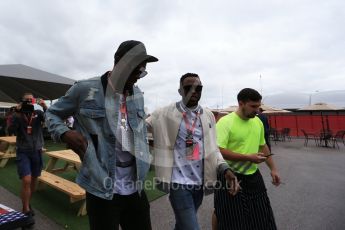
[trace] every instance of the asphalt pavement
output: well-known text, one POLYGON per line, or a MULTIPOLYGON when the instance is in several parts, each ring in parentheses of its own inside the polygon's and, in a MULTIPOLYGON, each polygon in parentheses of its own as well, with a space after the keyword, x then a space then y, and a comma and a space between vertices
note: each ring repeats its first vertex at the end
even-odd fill
MULTIPOLYGON (((303 147, 304 140, 300 139, 292 139, 292 142, 277 142, 277 144, 272 143, 272 151, 275 155, 273 156, 280 173, 283 184, 277 187, 271 184, 271 179, 268 168, 265 164, 260 165, 260 169, 265 181, 268 193, 274 213, 278 229, 283 230, 345 230, 345 146, 339 142, 340 149, 332 148, 318 147, 311 141, 307 147, 303 147)), ((174 217, 167 195, 156 200, 151 203, 151 214, 153 229, 157 230, 166 229, 173 229, 174 223, 174 217)), ((211 216, 213 208, 213 195, 209 195, 204 197, 203 203, 198 212, 198 220, 201 229, 211 229, 211 216)))

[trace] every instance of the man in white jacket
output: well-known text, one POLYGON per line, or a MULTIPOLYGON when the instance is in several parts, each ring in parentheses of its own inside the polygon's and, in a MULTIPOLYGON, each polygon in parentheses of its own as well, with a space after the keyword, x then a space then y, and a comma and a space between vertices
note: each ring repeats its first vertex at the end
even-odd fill
POLYGON ((154 141, 154 161, 157 187, 163 191, 170 192, 169 199, 173 208, 176 222, 175 227, 176 230, 198 230, 197 211, 202 202, 204 191, 208 191, 217 185, 217 173, 224 175, 229 185, 229 195, 235 195, 239 189, 239 185, 236 178, 223 158, 216 143, 215 119, 211 111, 201 107, 198 103, 200 99, 202 91, 202 85, 199 76, 193 73, 187 73, 181 77, 180 82, 179 94, 182 96, 182 100, 157 110, 147 119, 148 127, 152 132, 154 141))

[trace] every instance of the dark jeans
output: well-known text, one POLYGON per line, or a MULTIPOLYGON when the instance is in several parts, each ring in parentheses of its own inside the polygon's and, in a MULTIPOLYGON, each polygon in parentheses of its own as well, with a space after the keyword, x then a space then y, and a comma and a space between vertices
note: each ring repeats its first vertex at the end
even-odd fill
POLYGON ((140 197, 138 192, 130 195, 122 195, 114 194, 113 200, 106 200, 93 195, 89 193, 86 193, 86 206, 89 219, 90 229, 93 230, 118 230, 120 225, 123 230, 135 230, 139 229, 146 230, 151 230, 150 211, 149 203, 147 197, 143 190, 140 197))
POLYGON ((204 195, 202 186, 192 185, 183 185, 174 183, 171 185, 169 199, 171 203, 172 207, 174 211, 176 222, 175 226, 175 230, 199 230, 199 227, 197 219, 197 211, 201 204, 203 199, 203 195, 204 195))

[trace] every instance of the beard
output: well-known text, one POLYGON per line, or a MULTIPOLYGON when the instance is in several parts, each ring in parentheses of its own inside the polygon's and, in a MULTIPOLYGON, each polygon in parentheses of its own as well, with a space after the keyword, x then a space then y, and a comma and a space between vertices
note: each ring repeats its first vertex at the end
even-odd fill
POLYGON ((245 117, 250 118, 254 118, 256 116, 256 112, 255 114, 251 113, 253 114, 249 114, 245 117))
POLYGON ((248 113, 243 107, 242 112, 242 113, 246 118, 251 119, 249 118, 254 118, 256 116, 256 112, 250 113, 248 113))

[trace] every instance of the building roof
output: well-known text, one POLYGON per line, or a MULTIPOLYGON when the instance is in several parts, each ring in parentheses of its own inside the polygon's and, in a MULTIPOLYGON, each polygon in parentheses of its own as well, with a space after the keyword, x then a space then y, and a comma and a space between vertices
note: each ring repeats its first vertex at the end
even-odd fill
POLYGON ((33 93, 35 97, 39 97, 48 100, 52 100, 63 96, 75 81, 76 80, 71 79, 55 74, 51 73, 27 66, 19 64, 12 65, 0 65, 0 101, 5 102, 18 102, 23 94, 29 92, 33 93))
POLYGON ((75 80, 51 73, 21 64, 11 64, 7 65, 0 65, 0 76, 17 78, 35 80, 49 82, 64 84, 71 85, 75 82, 75 80))

